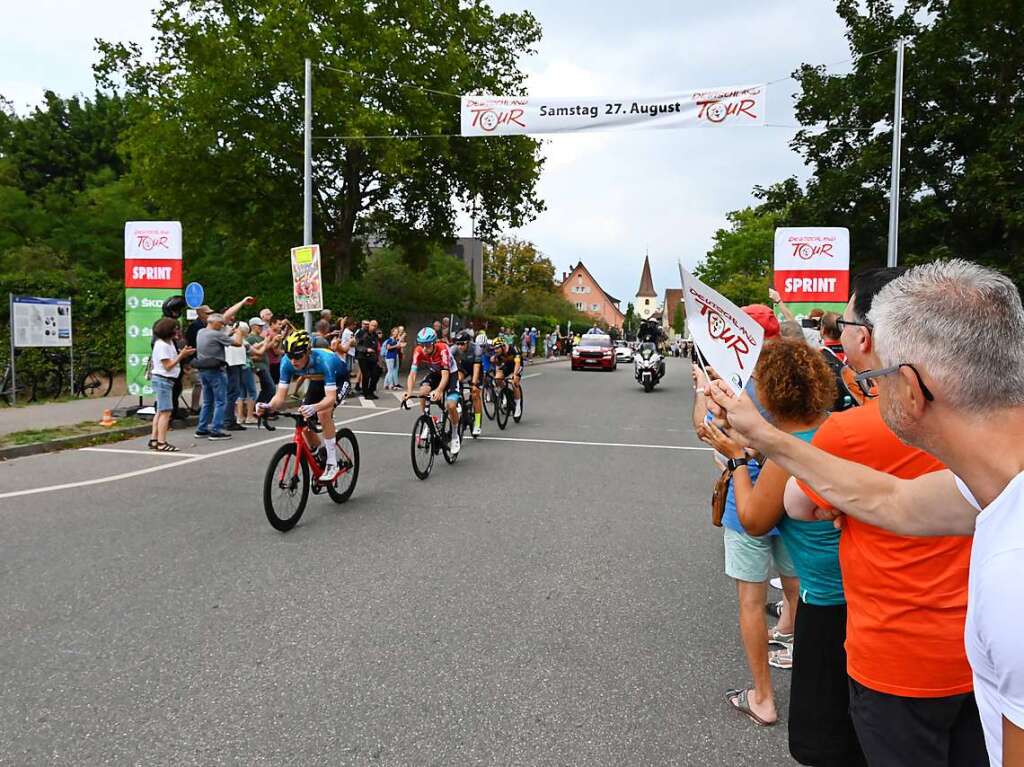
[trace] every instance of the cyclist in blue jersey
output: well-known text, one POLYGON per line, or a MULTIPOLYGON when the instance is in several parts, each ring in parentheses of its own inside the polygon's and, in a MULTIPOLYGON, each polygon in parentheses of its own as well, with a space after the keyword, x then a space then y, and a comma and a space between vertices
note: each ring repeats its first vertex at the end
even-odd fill
MULTIPOLYGON (((332 481, 339 473, 335 439, 336 430, 333 420, 333 411, 340 399, 347 395, 349 387, 349 373, 347 364, 335 353, 327 349, 313 349, 310 335, 303 330, 292 332, 284 341, 285 358, 281 362, 279 383, 274 397, 263 406, 257 405, 258 412, 279 410, 286 401, 290 384, 294 377, 303 376, 308 383, 305 397, 298 411, 306 418, 319 417, 324 437, 323 446, 326 452, 325 467, 319 481, 326 483, 332 481)), ((306 437, 311 449, 315 451, 319 448, 319 437, 307 428, 306 437)))
POLYGON ((481 435, 482 417, 482 399, 480 386, 482 382, 483 351, 479 344, 475 343, 471 331, 467 329, 456 334, 454 338, 454 355, 458 370, 458 375, 460 383, 466 382, 470 383, 472 404, 474 413, 474 420, 471 434, 475 438, 481 435))

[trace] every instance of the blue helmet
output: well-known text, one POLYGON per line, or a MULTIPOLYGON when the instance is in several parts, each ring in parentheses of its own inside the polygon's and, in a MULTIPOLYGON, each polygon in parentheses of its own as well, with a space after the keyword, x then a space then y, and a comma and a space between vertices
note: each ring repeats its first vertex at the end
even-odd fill
POLYGON ((431 327, 424 327, 417 335, 417 343, 421 345, 427 345, 435 343, 437 340, 437 332, 431 327))

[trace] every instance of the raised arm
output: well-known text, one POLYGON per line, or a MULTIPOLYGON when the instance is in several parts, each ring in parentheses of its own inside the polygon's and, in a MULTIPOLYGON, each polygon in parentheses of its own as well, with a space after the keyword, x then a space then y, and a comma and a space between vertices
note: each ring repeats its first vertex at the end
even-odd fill
POLYGON ((957 488, 952 473, 948 471, 935 472, 912 480, 904 480, 831 455, 773 427, 764 420, 747 397, 737 398, 726 384, 716 380, 707 389, 717 409, 723 410, 730 424, 742 437, 789 473, 810 485, 824 500, 843 513, 903 535, 973 535, 977 510, 966 501, 957 488))
POLYGON ((246 296, 246 297, 231 307, 223 314, 225 321, 229 323, 233 322, 237 313, 243 306, 255 304, 255 298, 251 296, 246 296))
POLYGON ((776 305, 786 320, 797 321, 796 317, 792 311, 781 299, 781 295, 773 288, 769 288, 768 292, 770 300, 776 305))

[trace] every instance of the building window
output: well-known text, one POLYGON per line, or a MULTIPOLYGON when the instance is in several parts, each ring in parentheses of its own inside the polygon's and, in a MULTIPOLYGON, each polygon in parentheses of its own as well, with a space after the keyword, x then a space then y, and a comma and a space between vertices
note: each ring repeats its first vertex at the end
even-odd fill
POLYGON ((576 302, 575 306, 577 310, 582 311, 585 305, 581 302, 576 302))
POLYGON ((584 287, 584 291, 586 294, 590 294, 592 291, 590 287, 586 287, 585 289, 584 287))
POLYGON ((595 303, 591 305, 591 311, 595 312, 599 310, 599 305, 595 303))

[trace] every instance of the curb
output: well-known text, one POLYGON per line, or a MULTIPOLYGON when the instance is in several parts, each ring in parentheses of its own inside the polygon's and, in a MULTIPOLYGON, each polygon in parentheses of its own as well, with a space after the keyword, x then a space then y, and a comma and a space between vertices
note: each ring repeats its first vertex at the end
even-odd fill
MULTIPOLYGON (((108 431, 98 432, 15 446, 0 448, 0 462, 11 459, 89 446, 96 442, 97 438, 102 438, 102 444, 125 440, 151 432, 151 425, 141 425, 139 426, 119 429, 113 428, 108 431)), ((194 426, 196 421, 195 417, 188 417, 185 422, 189 427, 194 426)))

